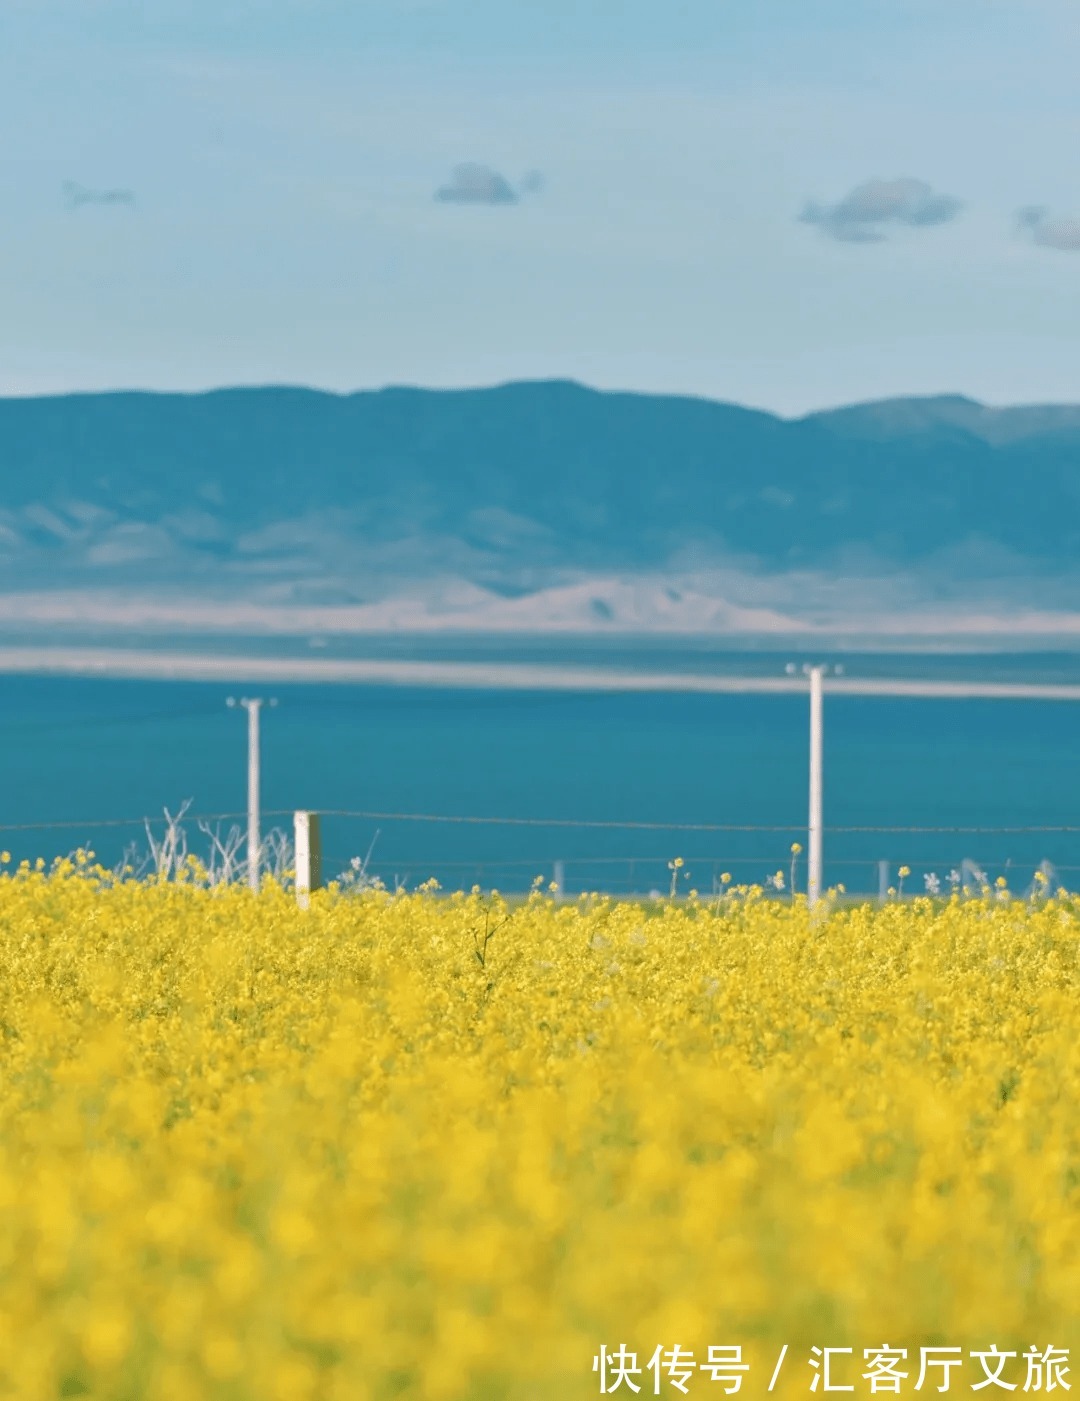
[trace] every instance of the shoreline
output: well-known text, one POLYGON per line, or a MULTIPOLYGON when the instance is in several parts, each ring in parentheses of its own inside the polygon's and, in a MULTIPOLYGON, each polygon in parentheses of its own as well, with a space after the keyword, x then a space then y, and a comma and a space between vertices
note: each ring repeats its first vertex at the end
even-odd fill
MULTIPOLYGON (((152 652, 124 648, 0 647, 0 674, 143 680, 177 680, 228 683, 246 682, 376 685, 441 689, 788 695, 807 695, 809 682, 802 676, 760 677, 621 670, 601 667, 507 663, 315 658, 256 658, 197 652, 152 652)), ((836 676, 826 678, 825 691, 834 695, 945 699, 1028 699, 1080 701, 1080 684, 947 681, 836 676)))

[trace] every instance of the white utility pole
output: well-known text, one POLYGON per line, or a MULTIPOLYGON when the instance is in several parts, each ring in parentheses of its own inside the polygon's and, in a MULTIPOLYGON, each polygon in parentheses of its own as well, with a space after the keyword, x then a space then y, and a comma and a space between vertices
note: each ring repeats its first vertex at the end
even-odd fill
MULTIPOLYGON (((260 887, 260 869, 261 847, 260 822, 260 711, 265 699, 261 698, 241 698, 238 702, 248 713, 248 804, 247 857, 248 883, 251 890, 257 893, 260 887)), ((230 706, 235 706, 237 701, 230 697, 226 703, 230 706)))
POLYGON ((823 729, 823 678, 826 668, 820 664, 804 668, 810 682, 809 812, 808 825, 808 905, 812 909, 820 898, 822 886, 822 868, 823 729))

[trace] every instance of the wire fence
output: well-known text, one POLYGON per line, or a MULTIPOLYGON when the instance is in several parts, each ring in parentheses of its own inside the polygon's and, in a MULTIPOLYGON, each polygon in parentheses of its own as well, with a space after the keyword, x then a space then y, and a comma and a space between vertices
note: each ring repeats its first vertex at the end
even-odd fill
MULTIPOLYGON (((588 892, 647 897, 691 890, 712 894, 728 885, 761 885, 779 897, 805 888, 805 825, 660 822, 330 808, 322 812, 324 878, 379 883, 390 889, 411 889, 432 879, 449 890, 478 887, 511 893, 553 883, 566 895, 588 892), (432 832, 486 827, 503 844, 462 847, 430 841, 432 832), (574 833, 610 836, 624 845, 607 850, 574 842, 574 833), (634 851, 625 847, 628 838, 657 837, 634 851), (520 848, 520 829, 532 830, 538 840, 520 848), (423 844, 414 839, 417 828, 429 832, 423 844)), ((1072 824, 956 825, 850 824, 824 827, 827 884, 881 899, 901 888, 913 894, 1004 876, 1011 887, 1026 888, 1040 869, 1053 884, 1070 886, 1080 867, 1080 826, 1072 824)), ((177 818, 168 813, 125 818, 70 819, 0 824, 0 837, 57 835, 62 850, 97 844, 99 837, 129 836, 124 848, 129 857, 142 838, 151 854, 159 850, 157 834, 178 820, 222 841, 221 825, 231 823, 232 853, 238 852, 248 816, 241 811, 193 812, 184 807, 177 818)), ((265 861, 280 871, 288 862, 293 813, 290 809, 263 809, 265 861)), ((241 875, 241 859, 225 869, 241 875)))
MULTIPOLYGON (((796 834, 805 831, 805 823, 777 824, 722 824, 442 814, 340 809, 322 809, 319 816, 331 818, 438 824, 616 831, 638 831, 728 834, 796 834)), ((983 825, 922 825, 855 824, 823 826, 824 835, 863 834, 925 835, 934 834, 999 836, 1003 835, 1080 834, 1080 825, 1067 824, 983 825)), ((131 827, 161 821, 161 813, 127 818, 86 818, 0 825, 0 832, 11 832, 131 827)), ((190 821, 247 820, 246 811, 186 814, 190 821)), ((263 819, 292 819, 295 809, 262 809, 263 819)))

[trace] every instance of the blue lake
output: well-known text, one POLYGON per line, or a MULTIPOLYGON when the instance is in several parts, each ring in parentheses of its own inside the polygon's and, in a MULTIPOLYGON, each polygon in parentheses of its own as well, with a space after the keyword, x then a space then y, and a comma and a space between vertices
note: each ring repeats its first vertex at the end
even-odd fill
MULTIPOLYGON (((268 690, 279 703, 263 715, 263 808, 284 815, 296 808, 384 814, 378 817, 326 816, 322 825, 327 874, 333 876, 373 845, 370 868, 390 885, 435 877, 445 886, 521 890, 562 860, 568 890, 644 891, 668 887, 668 860, 682 855, 690 884, 706 892, 723 870, 740 880, 759 880, 790 865, 791 841, 806 841, 807 701, 797 696, 479 691, 340 685, 280 685, 268 690), (603 823, 703 824, 784 830, 731 832, 416 821, 393 813, 603 823)), ((146 846, 141 820, 192 799, 192 812, 241 814, 246 803, 245 717, 224 703, 242 687, 205 683, 7 676, 0 679, 0 843, 17 858, 58 855, 88 844, 111 865, 130 841, 146 846)), ((1068 702, 894 699, 826 696, 825 819, 827 828, 1080 826, 1080 707, 1068 702)), ((1040 859, 1054 861, 1068 886, 1080 879, 1080 833, 827 832, 825 882, 876 891, 879 859, 913 867, 909 888, 921 888, 924 871, 946 876, 966 856, 1021 888, 1040 859)), ((886 664, 848 658, 848 674, 1077 680, 1077 658, 905 658, 886 664)), ((191 824, 191 845, 206 843, 191 824)))

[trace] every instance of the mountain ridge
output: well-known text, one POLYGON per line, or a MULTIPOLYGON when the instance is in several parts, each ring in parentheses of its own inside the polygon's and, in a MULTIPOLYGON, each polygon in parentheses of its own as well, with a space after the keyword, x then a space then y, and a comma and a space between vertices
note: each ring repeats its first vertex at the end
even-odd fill
POLYGON ((183 393, 134 390, 0 399, 0 594, 42 589, 240 596, 270 605, 328 600, 368 604, 400 596, 437 598, 456 582, 502 597, 523 597, 597 578, 649 579, 713 597, 737 618, 741 609, 776 609, 794 618, 871 616, 891 598, 894 607, 1080 608, 1080 405, 985 406, 960 394, 867 401, 792 418, 703 397, 596 390, 572 380, 534 380, 463 390, 398 386, 341 394, 300 386, 244 386, 183 393))

